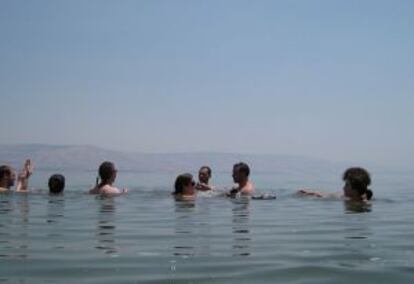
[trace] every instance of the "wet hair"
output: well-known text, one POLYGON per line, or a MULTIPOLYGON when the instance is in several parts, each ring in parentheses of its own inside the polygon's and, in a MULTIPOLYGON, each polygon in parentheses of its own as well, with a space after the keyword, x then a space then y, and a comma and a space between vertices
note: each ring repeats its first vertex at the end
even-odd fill
POLYGON ((353 167, 346 170, 343 175, 343 181, 348 182, 354 190, 355 189, 361 196, 365 194, 368 200, 372 199, 373 193, 372 191, 367 188, 371 184, 371 180, 370 175, 368 171, 362 168, 358 167, 353 167))
POLYGON ((50 193, 57 194, 63 192, 65 185, 65 178, 63 175, 59 174, 53 174, 49 179, 48 184, 50 193))
POLYGON ((249 167, 246 163, 242 162, 240 162, 236 164, 233 167, 233 169, 237 169, 239 172, 243 173, 247 176, 249 176, 250 172, 250 168, 249 167))
POLYGON ((188 185, 192 182, 193 182, 193 177, 191 174, 187 173, 183 174, 181 174, 176 178, 174 187, 175 189, 176 190, 172 193, 175 194, 182 194, 184 190, 184 187, 188 185))
POLYGON ((9 166, 5 165, 1 165, 3 166, 0 166, 0 180, 1 180, 6 176, 10 176, 12 172, 12 170, 9 166))
POLYGON ((114 163, 108 161, 104 161, 99 167, 98 173, 101 180, 103 182, 110 180, 113 176, 115 171, 115 167, 114 163))
POLYGON ((204 169, 206 169, 210 178, 212 175, 212 171, 210 167, 208 166, 202 166, 199 171, 199 172, 203 170, 204 169))

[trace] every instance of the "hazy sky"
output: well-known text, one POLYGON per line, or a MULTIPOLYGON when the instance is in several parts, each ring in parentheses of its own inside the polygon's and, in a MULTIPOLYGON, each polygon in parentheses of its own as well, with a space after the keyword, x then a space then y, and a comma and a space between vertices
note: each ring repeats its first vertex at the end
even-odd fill
POLYGON ((290 1, 192 1, 32 1, 0 0, 0 110, 1 143, 91 144, 113 149, 153 152, 223 151, 227 152, 293 154, 340 160, 409 164, 414 157, 414 16, 414 1, 290 1))

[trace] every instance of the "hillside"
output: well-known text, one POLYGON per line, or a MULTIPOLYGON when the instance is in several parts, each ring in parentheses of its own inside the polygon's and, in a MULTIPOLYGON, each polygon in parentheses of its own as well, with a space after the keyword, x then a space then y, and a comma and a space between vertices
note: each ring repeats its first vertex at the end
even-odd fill
POLYGON ((263 155, 228 153, 172 153, 156 154, 125 152, 109 150, 93 146, 73 146, 32 144, 30 145, 0 145, 0 164, 9 164, 19 169, 25 159, 30 158, 34 161, 37 169, 54 170, 78 170, 82 171, 95 170, 102 161, 109 160, 115 162, 119 169, 125 171, 152 172, 170 172, 193 171, 197 169, 202 165, 210 165, 217 172, 229 172, 233 164, 240 161, 247 162, 254 172, 279 173, 285 173, 298 172, 306 174, 317 174, 321 172, 331 172, 336 174, 344 169, 345 164, 311 158, 283 155, 263 155))

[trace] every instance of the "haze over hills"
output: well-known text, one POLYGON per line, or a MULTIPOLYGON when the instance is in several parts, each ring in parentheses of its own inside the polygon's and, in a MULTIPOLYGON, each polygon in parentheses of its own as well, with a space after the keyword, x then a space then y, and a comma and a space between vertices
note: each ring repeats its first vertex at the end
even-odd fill
POLYGON ((299 172, 303 174, 314 174, 331 172, 335 174, 342 171, 346 165, 344 163, 328 161, 319 159, 285 155, 267 155, 224 153, 159 153, 153 154, 115 151, 93 146, 52 145, 36 144, 29 144, 27 145, 0 145, 0 164, 9 164, 20 169, 25 159, 30 158, 34 161, 37 169, 52 170, 66 170, 95 171, 101 162, 107 160, 114 161, 119 169, 125 171, 150 172, 172 172, 197 171, 201 165, 210 165, 217 172, 230 172, 233 164, 242 161, 247 162, 255 172, 270 173, 284 173, 299 172))

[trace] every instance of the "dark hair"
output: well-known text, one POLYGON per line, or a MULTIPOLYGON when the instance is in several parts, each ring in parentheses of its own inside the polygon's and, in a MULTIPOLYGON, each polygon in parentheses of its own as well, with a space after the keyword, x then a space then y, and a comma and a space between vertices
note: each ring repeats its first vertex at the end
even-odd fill
POLYGON ((65 185, 65 178, 63 175, 59 174, 53 174, 49 179, 48 184, 50 193, 57 194, 63 192, 65 185))
POLYGON ((349 168, 344 172, 343 177, 343 181, 348 182, 354 190, 355 189, 361 195, 365 194, 368 200, 370 200, 371 199, 373 195, 372 191, 367 188, 371 184, 371 180, 370 175, 368 171, 362 168, 358 167, 351 167, 353 168, 349 168))
POLYGON ((212 171, 210 167, 208 166, 202 166, 199 171, 199 172, 203 170, 204 169, 206 169, 208 173, 208 174, 211 178, 212 172, 212 171))
POLYGON ((0 180, 1 180, 6 176, 10 176, 12 172, 11 168, 10 167, 6 165, 2 165, 1 167, 0 165, 0 180))
POLYGON ((247 176, 249 176, 250 172, 250 168, 249 167, 246 163, 242 162, 240 162, 236 164, 233 167, 233 169, 237 169, 238 170, 242 173, 243 173, 247 176))
POLYGON ((104 161, 99 167, 99 171, 98 169, 99 176, 102 182, 107 181, 112 178, 113 175, 115 171, 115 167, 114 163, 108 161, 104 161))
POLYGON ((183 174, 181 174, 176 178, 174 187, 175 189, 176 190, 172 193, 175 194, 182 194, 185 186, 189 185, 193 180, 193 176, 191 174, 187 173, 183 174))

